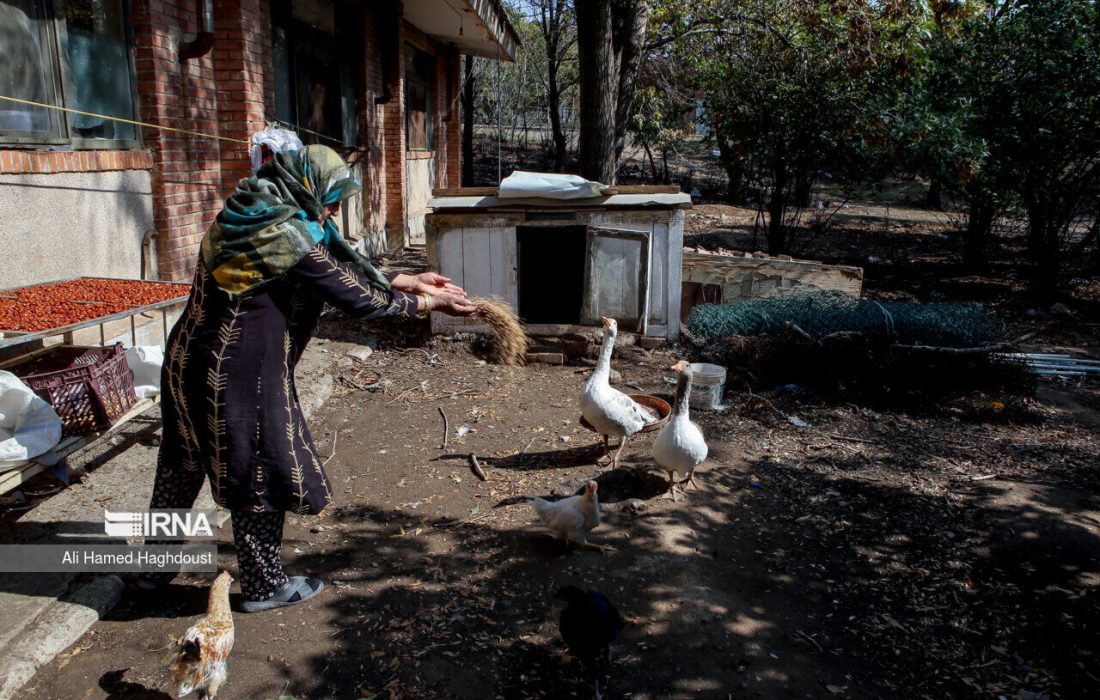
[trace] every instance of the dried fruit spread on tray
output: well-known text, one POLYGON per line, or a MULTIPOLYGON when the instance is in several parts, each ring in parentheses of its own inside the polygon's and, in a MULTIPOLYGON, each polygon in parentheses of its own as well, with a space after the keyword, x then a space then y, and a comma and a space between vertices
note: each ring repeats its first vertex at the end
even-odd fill
POLYGON ((189 285, 185 284, 147 282, 135 280, 83 277, 72 280, 26 287, 0 292, 0 330, 32 332, 47 330, 94 319, 185 296, 189 293, 189 285))

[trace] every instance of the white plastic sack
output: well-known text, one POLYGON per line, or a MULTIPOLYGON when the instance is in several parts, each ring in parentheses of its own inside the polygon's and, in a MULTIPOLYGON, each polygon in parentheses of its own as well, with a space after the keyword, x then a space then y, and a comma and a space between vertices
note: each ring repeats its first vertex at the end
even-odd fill
POLYGON ((295 132, 284 129, 272 128, 253 133, 251 137, 250 156, 251 169, 255 173, 264 162, 264 149, 265 145, 271 154, 287 151, 301 151, 305 147, 295 132))
POLYGON ((45 453, 58 444, 62 436, 63 426, 60 418, 52 406, 37 395, 13 373, 0 370, 0 471, 9 470, 45 453))
POLYGON ((126 349, 126 361, 133 374, 133 381, 135 393, 139 399, 149 398, 160 394, 160 385, 161 369, 163 362, 163 350, 158 346, 136 346, 126 349))
POLYGON ((602 196, 601 192, 602 184, 573 175, 515 171, 500 183, 497 196, 502 199, 513 198, 541 198, 567 200, 602 196))

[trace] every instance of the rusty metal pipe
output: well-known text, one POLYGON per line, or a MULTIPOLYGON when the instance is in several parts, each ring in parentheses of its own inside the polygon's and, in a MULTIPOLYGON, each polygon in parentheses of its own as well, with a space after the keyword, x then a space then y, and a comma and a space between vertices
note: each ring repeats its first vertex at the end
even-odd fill
POLYGON ((214 25, 213 0, 196 0, 196 13, 199 18, 200 29, 193 40, 181 43, 179 47, 179 58, 181 62, 200 57, 206 55, 214 45, 214 25))

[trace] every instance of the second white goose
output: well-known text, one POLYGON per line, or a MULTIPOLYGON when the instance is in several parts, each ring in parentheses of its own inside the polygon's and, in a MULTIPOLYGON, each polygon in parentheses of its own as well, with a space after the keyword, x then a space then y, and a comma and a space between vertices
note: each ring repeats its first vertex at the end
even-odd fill
POLYGON ((684 473, 686 477, 683 483, 694 485, 694 471, 707 457, 709 450, 700 427, 689 419, 689 402, 692 380, 692 370, 690 364, 685 361, 680 361, 670 368, 679 372, 675 404, 671 418, 659 431, 652 448, 652 455, 656 462, 669 473, 669 490, 667 495, 676 501, 675 476, 677 472, 684 473))

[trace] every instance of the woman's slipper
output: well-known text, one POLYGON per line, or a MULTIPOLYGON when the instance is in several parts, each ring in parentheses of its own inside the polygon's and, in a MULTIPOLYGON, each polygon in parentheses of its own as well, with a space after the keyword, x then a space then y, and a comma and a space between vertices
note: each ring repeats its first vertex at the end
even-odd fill
POLYGON ((322 581, 315 578, 299 576, 289 578, 283 585, 276 589, 270 597, 264 600, 256 601, 244 600, 241 605, 242 611, 250 613, 298 604, 306 601, 320 593, 324 586, 322 581))

